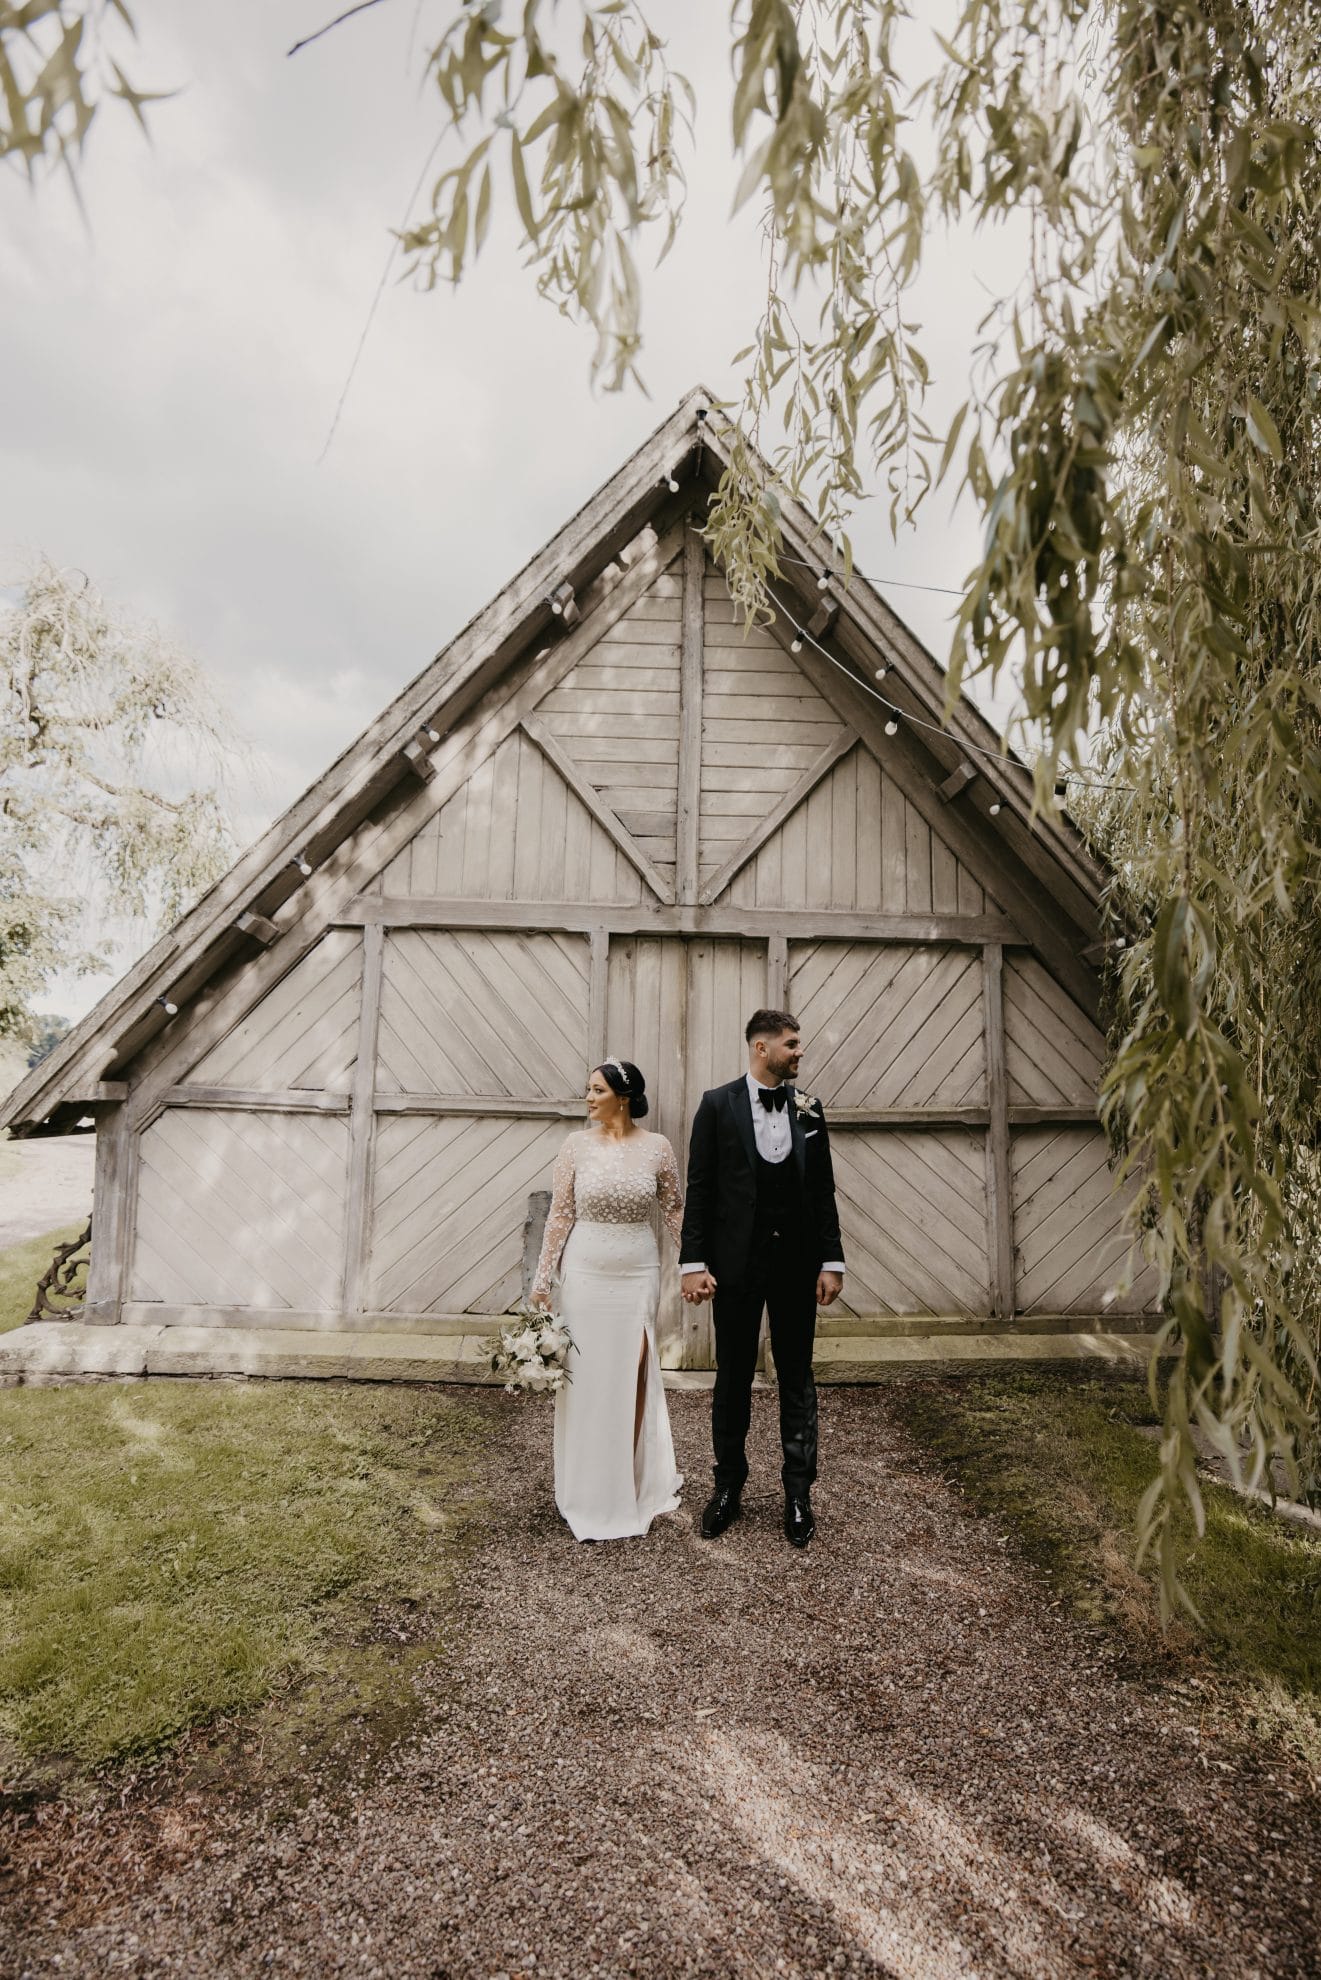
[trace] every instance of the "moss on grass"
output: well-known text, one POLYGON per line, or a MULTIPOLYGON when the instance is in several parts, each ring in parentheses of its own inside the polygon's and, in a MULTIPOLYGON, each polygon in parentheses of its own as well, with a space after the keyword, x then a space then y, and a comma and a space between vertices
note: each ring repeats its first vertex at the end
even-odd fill
POLYGON ((191 1728, 280 1699, 283 1705, 262 1736, 331 1743, 342 1723, 391 1723, 413 1708, 415 1670, 442 1653, 445 1603, 459 1565, 486 1420, 465 1398, 428 1390, 305 1383, 163 1381, 0 1391, 0 1730, 11 1772, 34 1779, 55 1755, 86 1768, 160 1753, 191 1728))
POLYGON ((1171 1662, 1210 1667, 1229 1691, 1231 1704, 1261 1730, 1281 1736, 1321 1767, 1321 1536, 1207 1481, 1206 1535, 1195 1547, 1189 1520, 1181 1524, 1185 1583, 1205 1622, 1204 1633, 1183 1624, 1161 1631, 1154 1569, 1134 1567, 1136 1508, 1155 1471, 1156 1450, 1143 1431, 1159 1422, 1143 1382, 1110 1376, 1004 1371, 993 1375, 912 1382, 893 1391, 902 1417, 978 1508, 1011 1532, 1076 1614, 1124 1635, 1129 1647, 1171 1662))
POLYGON ((61 1227, 46 1234, 0 1251, 0 1332, 9 1331, 23 1323, 32 1308, 37 1284, 50 1265, 57 1247, 78 1237, 86 1226, 85 1217, 81 1222, 61 1227))

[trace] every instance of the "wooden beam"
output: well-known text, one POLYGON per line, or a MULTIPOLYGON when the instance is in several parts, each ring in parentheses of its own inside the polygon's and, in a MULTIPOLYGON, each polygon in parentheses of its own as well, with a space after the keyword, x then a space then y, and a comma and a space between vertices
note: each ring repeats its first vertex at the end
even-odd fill
POLYGON ((805 629, 810 636, 819 640, 828 636, 833 629, 838 618, 840 608, 838 599, 827 596, 819 604, 809 619, 805 629))
POLYGON ((132 1135, 122 1108, 98 1117, 95 1141, 95 1167, 93 1183, 93 1233, 89 1256, 86 1308, 88 1321, 117 1322, 125 1292, 128 1223, 126 1214, 132 1135))
POLYGON ((1015 1270, 1013 1228, 1013 1190, 1009 1140, 1007 1060, 1003 1000, 1003 947, 989 942, 983 950, 983 1027, 990 1118, 986 1144, 987 1232, 993 1315, 998 1319, 1010 1319, 1015 1308, 1015 1270))
POLYGON ((767 1003, 772 1008, 787 1008, 789 993, 789 973, 788 940, 786 933, 780 932, 770 936, 767 947, 766 982, 767 1003))
POLYGON ((1083 1124, 1096 1125, 1100 1122, 1097 1103, 1072 1104, 1060 1102, 1053 1104, 1010 1104, 1007 1112, 1010 1126, 1083 1124))
POLYGON ((931 1127, 952 1126, 985 1127, 989 1125, 990 1111, 986 1106, 906 1108, 839 1108, 826 1105, 826 1117, 831 1130, 923 1126, 931 1127))
POLYGON ((578 766, 543 722, 529 712, 523 718, 521 726, 596 820, 621 849, 661 902, 671 902, 674 898, 670 887, 624 827, 618 816, 583 775, 578 766))
POLYGON ((1002 915, 893 914, 819 909, 781 910, 645 902, 635 905, 395 897, 365 893, 344 905, 334 917, 335 926, 362 926, 377 923, 398 927, 533 928, 590 934, 598 926, 614 934, 745 935, 752 938, 782 934, 793 940, 831 939, 888 943, 945 943, 979 949, 987 940, 1027 948, 1030 940, 1002 915))
POLYGON ((273 1091, 180 1083, 164 1091, 160 1097, 162 1106, 220 1109, 233 1108, 248 1111, 339 1114, 349 1113, 351 1106, 349 1093, 335 1093, 311 1090, 287 1090, 273 1091))
POLYGON ((859 740, 853 730, 845 728, 824 748, 791 789, 785 793, 702 889, 700 900, 703 905, 713 904, 735 876, 833 767, 859 740))
POLYGON ((588 1051, 594 1063, 602 1063, 608 1048, 608 1011, 607 1007, 609 932, 604 926, 596 926, 591 929, 589 957, 588 1031, 588 1051))
POLYGON ((265 947, 278 938, 280 930, 277 924, 269 918, 254 911, 245 911, 236 918, 234 926, 238 932, 250 937, 265 947))
POLYGON ((363 1304, 369 1262, 375 1083, 380 1004, 384 964, 385 930, 379 926, 365 928, 359 1029, 351 1099, 347 1188, 344 1213, 345 1235, 341 1304, 346 1313, 360 1312, 363 1304))
POLYGON ((436 776, 436 767, 428 750, 419 739, 415 738, 406 743, 400 753, 405 768, 410 771, 422 782, 429 782, 436 776))
POLYGON ((958 796, 974 782, 978 774, 976 767, 966 760, 959 763, 955 769, 939 786, 939 795, 944 802, 948 803, 958 796))
POLYGON ((675 899, 689 905, 698 898, 700 792, 705 621, 704 602, 705 544, 696 527, 689 527, 684 536, 680 681, 680 730, 678 763, 676 869, 675 899))
POLYGON ((556 586, 549 595, 550 608, 553 616, 566 631, 579 622, 581 615, 573 584, 566 580, 556 586))
POLYGON ((116 1103, 126 1099, 130 1089, 127 1081, 101 1080, 75 1085, 71 1091, 64 1095, 60 1104, 64 1106, 77 1107, 95 1106, 104 1103, 116 1103))
POLYGON ((380 1093, 375 1096, 374 1109, 379 1114, 422 1113, 440 1115, 455 1115, 568 1118, 583 1118, 584 1102, 580 1096, 560 1099, 530 1098, 501 1095, 443 1095, 432 1093, 380 1093))

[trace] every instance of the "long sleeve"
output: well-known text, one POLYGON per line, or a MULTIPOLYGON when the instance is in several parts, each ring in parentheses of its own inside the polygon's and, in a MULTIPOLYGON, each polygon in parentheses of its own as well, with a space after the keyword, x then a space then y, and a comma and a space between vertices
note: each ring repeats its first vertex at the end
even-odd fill
POLYGON ((657 1197, 665 1227, 676 1247, 680 1244, 683 1220, 683 1203, 677 1161, 669 1140, 662 1137, 663 1145, 657 1172, 657 1197))
POLYGON ((554 1163, 552 1175, 552 1197, 536 1272, 530 1294, 531 1301, 549 1297, 552 1279, 575 1219, 575 1168, 573 1140, 570 1136, 564 1142, 554 1163))
POLYGON ((818 1101, 815 1109, 819 1138, 811 1171, 810 1189, 817 1234, 817 1246, 823 1261, 818 1269, 844 1271, 844 1260, 828 1131, 823 1109, 818 1101))
POLYGON ((703 1096, 695 1115, 691 1132, 688 1168, 688 1190, 680 1241, 680 1264, 692 1268, 708 1262, 709 1242, 715 1207, 717 1137, 714 1101, 709 1093, 703 1096))

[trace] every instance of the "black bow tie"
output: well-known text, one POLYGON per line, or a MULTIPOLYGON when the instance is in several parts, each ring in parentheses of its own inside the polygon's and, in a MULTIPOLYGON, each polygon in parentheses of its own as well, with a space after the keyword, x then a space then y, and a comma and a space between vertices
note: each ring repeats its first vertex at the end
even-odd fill
POLYGON ((773 1089, 759 1088, 758 1097, 762 1106, 768 1110, 783 1110, 787 1103, 787 1095, 783 1087, 773 1089))

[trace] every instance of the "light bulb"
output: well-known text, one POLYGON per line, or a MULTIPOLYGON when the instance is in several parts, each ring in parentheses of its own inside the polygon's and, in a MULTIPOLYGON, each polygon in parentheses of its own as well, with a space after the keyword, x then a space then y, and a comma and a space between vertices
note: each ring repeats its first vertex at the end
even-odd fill
POLYGON ((293 862, 301 875, 305 877, 310 876, 312 869, 304 851, 294 856, 293 862))
POLYGON ((563 611, 563 604, 557 599, 552 599, 550 608, 553 614, 557 616, 561 616, 563 611))
POLYGON ((879 682, 885 678, 889 670, 887 663, 882 665, 875 670, 874 678, 879 682))
POLYGON ((801 653, 803 646, 803 642, 801 636, 795 636, 790 643, 790 652, 796 654, 801 653))
POLYGON ((823 570, 820 574, 818 580, 818 589, 823 590, 828 587, 830 580, 830 576, 829 572, 823 570))
POLYGON ((679 489, 679 482, 672 472, 667 478, 666 485, 670 493, 677 493, 679 489))
POLYGON ((433 743, 437 742, 441 739, 440 732, 433 727, 429 727, 426 732, 429 740, 433 743))
POLYGON ((998 816, 1001 810, 1001 802, 997 799, 990 804, 989 809, 989 815, 993 817, 998 816))
POLYGON ((892 737, 898 733, 898 722, 892 717, 886 721, 884 726, 886 735, 892 737))
POLYGON ((156 1000, 164 1010, 168 1017, 177 1014, 178 1006, 174 1002, 162 997, 156 1000))

